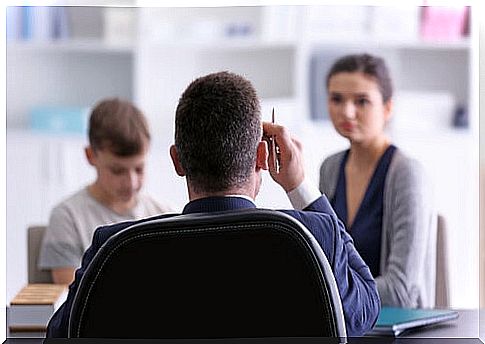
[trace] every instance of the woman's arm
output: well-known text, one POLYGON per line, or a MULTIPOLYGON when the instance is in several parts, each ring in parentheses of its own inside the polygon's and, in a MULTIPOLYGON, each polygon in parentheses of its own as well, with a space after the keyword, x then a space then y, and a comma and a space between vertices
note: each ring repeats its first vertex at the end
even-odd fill
POLYGON ((321 193, 326 195, 329 200, 333 198, 335 191, 339 175, 339 171, 341 162, 345 154, 345 151, 341 151, 326 158, 321 165, 320 170, 319 189, 321 193))
POLYGON ((377 285, 382 304, 405 307, 434 306, 434 299, 430 300, 434 294, 434 268, 430 270, 433 276, 425 276, 429 271, 428 267, 435 264, 434 252, 436 244, 436 216, 431 195, 431 186, 422 168, 416 161, 408 160, 402 160, 388 177, 390 182, 386 187, 389 191, 385 190, 385 197, 383 227, 383 235, 386 241, 382 246, 381 269, 381 275, 376 278, 377 285), (425 281, 433 279, 432 287, 425 281), (433 290, 429 296, 431 288, 433 290))

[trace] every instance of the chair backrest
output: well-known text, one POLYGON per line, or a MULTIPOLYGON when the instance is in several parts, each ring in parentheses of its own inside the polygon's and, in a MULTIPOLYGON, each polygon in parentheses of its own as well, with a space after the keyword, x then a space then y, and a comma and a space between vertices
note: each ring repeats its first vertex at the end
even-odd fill
POLYGON ((449 268, 448 264, 447 241, 447 228, 445 219, 442 215, 438 215, 437 224, 437 235, 436 242, 437 240, 436 255, 436 278, 435 301, 435 308, 448 308, 450 304, 449 299, 449 268))
POLYGON ((45 232, 46 226, 32 226, 28 228, 28 282, 31 283, 53 283, 53 282, 50 270, 42 270, 38 268, 38 259, 41 245, 43 238, 45 232))
POLYGON ((274 211, 253 209, 243 211, 185 215, 150 221, 132 226, 114 235, 101 247, 84 274, 74 300, 69 323, 69 337, 152 338, 221 338, 330 336, 346 338, 345 325, 339 293, 329 264, 323 252, 313 236, 300 222, 285 214, 274 211))

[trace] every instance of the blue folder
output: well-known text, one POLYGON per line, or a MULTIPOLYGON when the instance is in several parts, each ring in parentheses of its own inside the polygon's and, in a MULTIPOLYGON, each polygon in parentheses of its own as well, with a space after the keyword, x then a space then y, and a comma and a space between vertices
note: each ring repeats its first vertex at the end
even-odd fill
POLYGON ((30 112, 30 124, 31 130, 54 133, 74 133, 85 134, 87 131, 88 120, 90 111, 89 107, 46 106, 36 106, 30 112))
POLYGON ((427 309, 416 309, 392 307, 382 307, 376 325, 367 335, 392 336, 397 336, 405 331, 444 322, 458 318, 458 312, 451 310, 427 309))

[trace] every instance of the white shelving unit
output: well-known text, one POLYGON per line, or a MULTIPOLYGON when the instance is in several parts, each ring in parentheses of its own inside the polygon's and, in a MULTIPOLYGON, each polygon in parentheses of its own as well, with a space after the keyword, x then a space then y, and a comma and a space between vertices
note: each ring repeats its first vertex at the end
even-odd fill
MULTIPOLYGON (((25 233, 29 224, 48 221, 48 208, 91 178, 92 172, 82 156, 83 139, 65 137, 54 140, 42 135, 32 135, 28 132, 29 110, 36 105, 61 105, 90 106, 103 97, 116 96, 134 100, 148 116, 154 139, 150 154, 146 190, 156 197, 167 199, 177 208, 187 202, 184 182, 172 172, 167 149, 173 140, 173 121, 176 105, 183 90, 195 78, 210 72, 228 70, 245 75, 253 82, 262 100, 263 117, 268 120, 271 107, 276 107, 278 121, 290 127, 308 148, 306 162, 309 176, 317 182, 319 165, 325 156, 348 145, 335 133, 328 121, 311 121, 310 116, 310 89, 309 77, 311 56, 316 52, 335 57, 346 53, 367 51, 385 57, 395 80, 396 96, 401 92, 446 93, 456 102, 468 105, 471 129, 458 131, 441 122, 433 132, 425 131, 419 132, 429 140, 424 146, 421 138, 404 131, 394 131, 393 136, 399 145, 418 157, 437 180, 435 187, 439 204, 450 222, 450 257, 457 262, 475 259, 476 251, 461 249, 478 237, 478 215, 473 188, 478 182, 472 167, 477 156, 474 151, 478 138, 472 105, 477 93, 471 82, 475 68, 472 64, 473 43, 470 39, 440 43, 405 37, 379 37, 369 31, 355 31, 346 35, 328 34, 309 34, 309 23, 318 22, 317 11, 312 14, 302 6, 256 7, 245 6, 217 8, 131 8, 136 38, 133 43, 108 41, 103 37, 76 37, 71 40, 56 42, 7 42, 7 180, 14 186, 30 177, 29 188, 8 189, 7 205, 7 301, 23 284, 27 277, 19 275, 26 263, 25 233), (50 199, 45 203, 45 186, 42 182, 42 158, 46 152, 55 153, 65 164, 51 160, 51 170, 69 176, 68 187, 53 186, 48 193, 50 199), (16 209, 25 197, 31 200, 21 217, 16 209), (466 198, 467 207, 454 207, 454 196, 466 198), (32 165, 27 170, 11 160, 28 159, 32 165), (451 160, 448 156, 463 159, 464 163, 451 160), (66 155, 79 158, 66 160, 66 155)), ((452 271, 452 306, 466 308, 475 306, 478 280, 473 266, 457 265, 452 271)), ((268 207, 289 207, 285 194, 265 178, 258 204, 268 207)), ((418 128, 422 120, 419 113, 409 113, 418 128)), ((452 122, 450 113, 442 115, 443 121, 452 122)), ((334 6, 329 13, 338 13, 334 6)))
POLYGON ((99 39, 72 39, 68 40, 65 40, 49 42, 31 42, 27 41, 13 42, 9 42, 8 47, 9 53, 14 54, 20 54, 46 52, 61 53, 81 53, 104 54, 108 54, 133 55, 134 49, 133 44, 125 43, 121 44, 109 43, 102 41, 99 39))
POLYGON ((6 75, 7 87, 7 128, 26 129, 29 124, 29 111, 35 106, 53 105, 58 106, 75 106, 84 107, 91 106, 101 98, 105 97, 116 96, 133 99, 133 54, 131 49, 117 47, 105 46, 101 42, 76 44, 78 42, 67 42, 65 43, 39 43, 31 44, 27 43, 7 45, 7 71, 6 75))

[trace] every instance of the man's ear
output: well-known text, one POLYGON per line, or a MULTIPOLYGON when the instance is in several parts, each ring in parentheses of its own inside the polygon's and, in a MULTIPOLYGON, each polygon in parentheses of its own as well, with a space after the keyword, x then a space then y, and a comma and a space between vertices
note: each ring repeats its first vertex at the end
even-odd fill
POLYGON ((257 169, 269 170, 268 160, 269 156, 268 143, 264 140, 263 140, 258 143, 257 149, 256 166, 257 169))
POLYGON ((91 166, 96 166, 96 159, 94 150, 91 146, 87 146, 86 148, 85 146, 85 155, 88 162, 91 166))
POLYGON ((171 145, 170 148, 170 154, 176 173, 180 176, 184 176, 186 175, 184 170, 180 163, 178 156, 178 153, 176 148, 175 145, 171 145))

